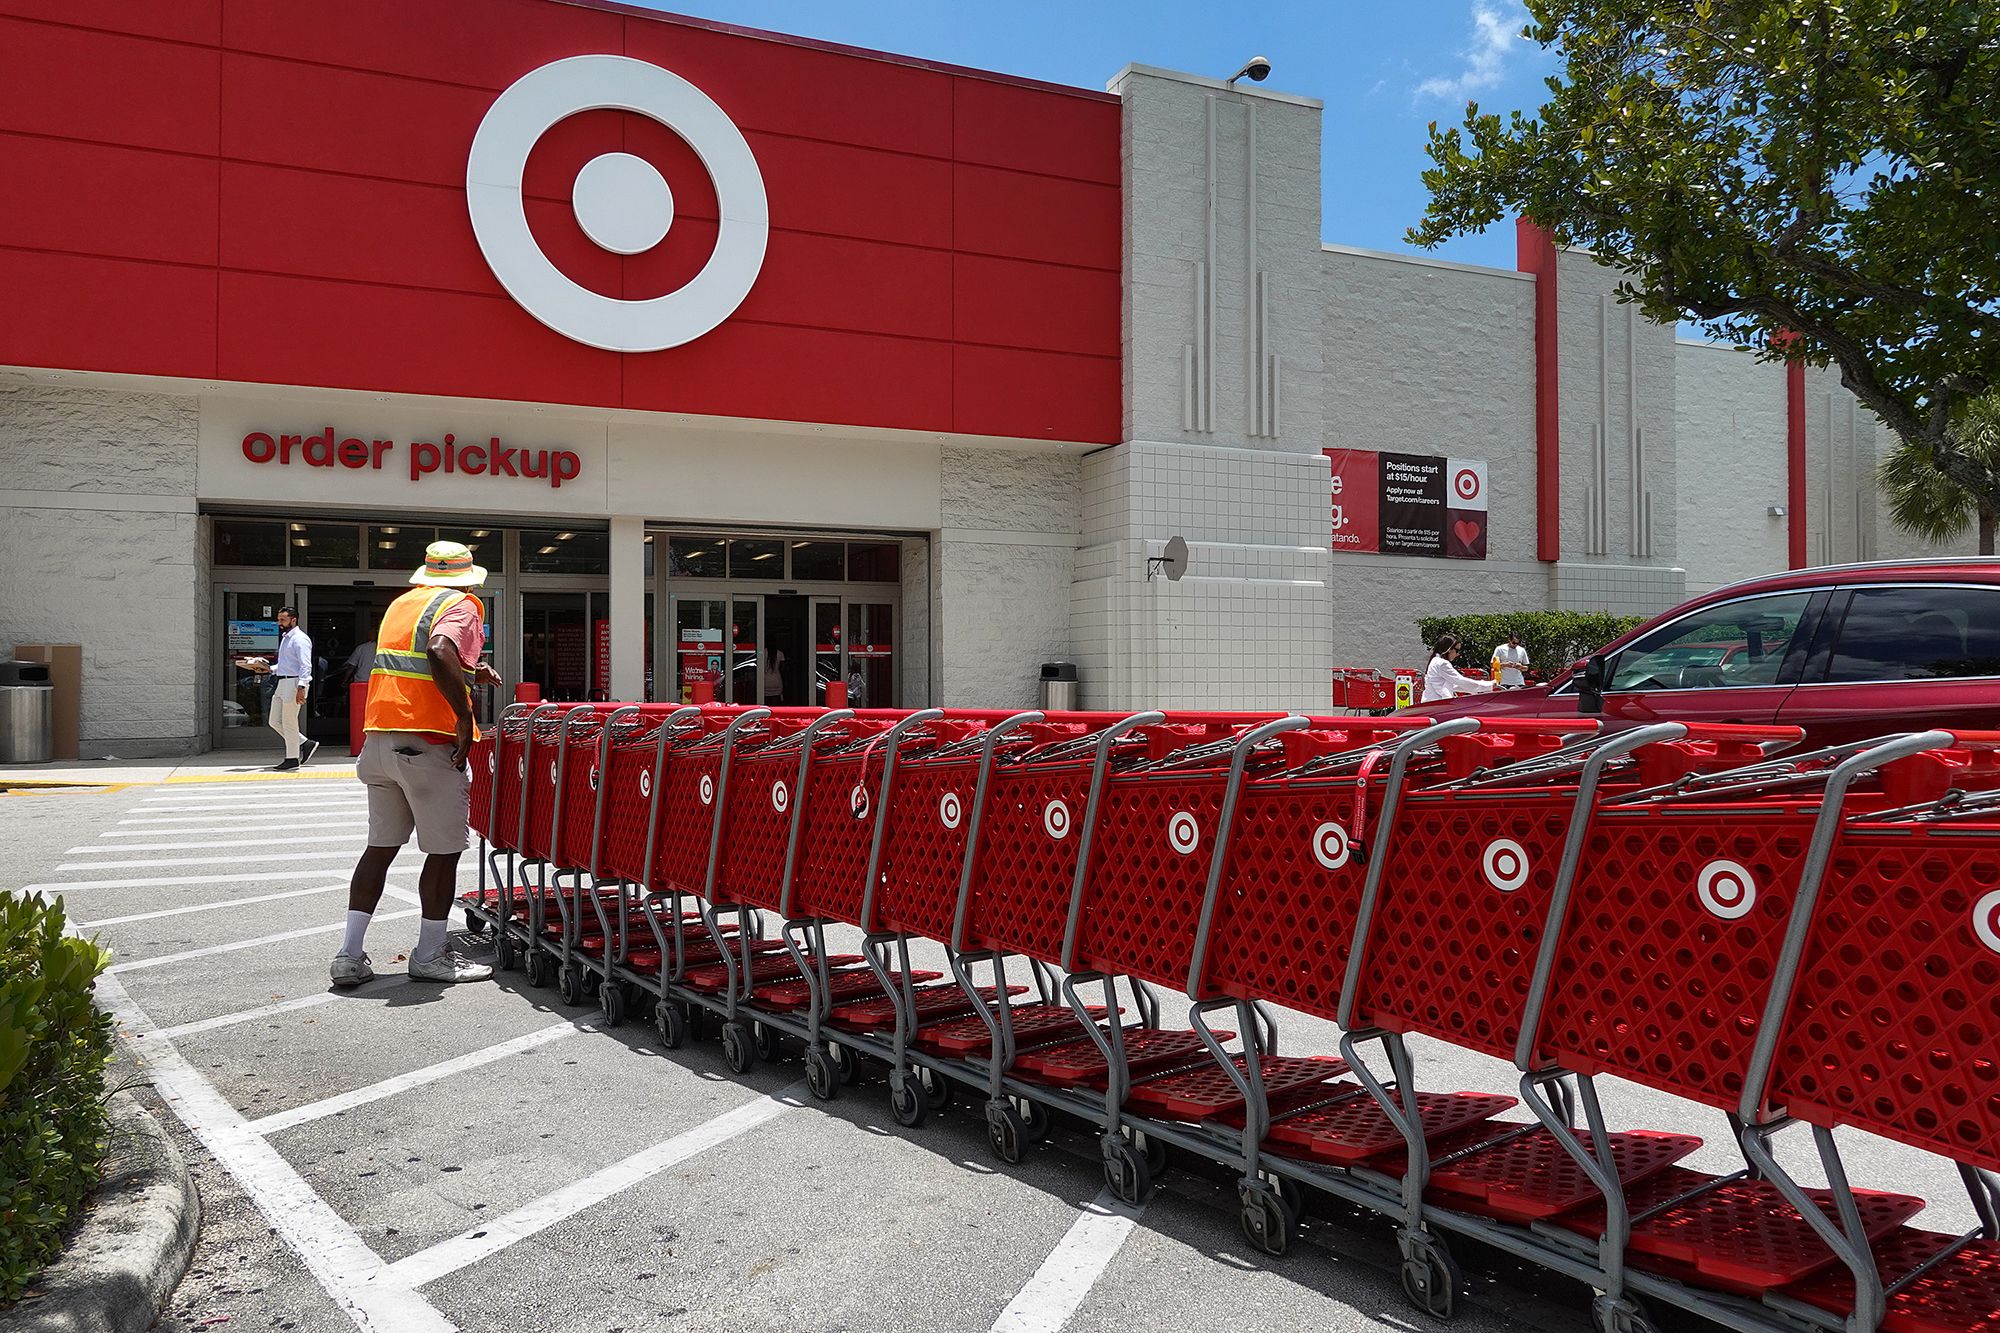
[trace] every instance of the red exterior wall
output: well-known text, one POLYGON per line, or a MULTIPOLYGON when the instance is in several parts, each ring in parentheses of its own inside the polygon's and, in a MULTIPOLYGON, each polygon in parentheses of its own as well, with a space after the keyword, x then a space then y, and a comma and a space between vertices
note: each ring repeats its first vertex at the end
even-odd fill
MULTIPOLYGON (((0 364, 576 404, 739 417, 1102 442, 1120 438, 1120 112, 1114 99, 600 6, 538 0, 346 0, 338 6, 249 0, 0 0, 0 364), (706 91, 743 130, 765 176, 773 230, 757 286, 726 323, 686 346, 643 355, 598 351, 553 333, 504 294, 478 250, 467 215, 463 176, 473 132, 499 90, 548 61, 584 53, 625 54, 667 67, 706 91)), ((714 192, 687 145, 649 120, 621 112, 588 112, 555 126, 529 158, 529 212, 544 250, 572 278, 606 294, 645 298, 676 288, 701 267, 715 232, 714 192), (590 245, 568 208, 568 184, 589 157, 619 147, 651 159, 675 190, 677 223, 655 251, 625 259, 590 245)))

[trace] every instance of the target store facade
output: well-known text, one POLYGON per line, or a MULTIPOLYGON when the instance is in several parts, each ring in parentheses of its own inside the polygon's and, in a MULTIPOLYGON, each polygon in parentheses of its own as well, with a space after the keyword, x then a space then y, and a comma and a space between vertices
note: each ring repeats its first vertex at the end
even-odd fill
POLYGON ((1660 607, 1750 561, 1873 555, 1882 534, 1850 484, 1872 466, 1878 433, 1834 385, 1814 379, 1797 409, 1782 372, 1633 321, 1593 264, 1524 232, 1520 270, 1469 269, 1321 243, 1321 107, 1314 100, 1133 65, 1097 92, 595 3, 509 0, 272 5, 253 0, 0 0, 0 292, 0 642, 85 645, 84 754, 135 756, 268 741, 258 683, 232 660, 274 646, 276 608, 297 606, 323 665, 310 730, 338 738, 376 618, 438 535, 468 541, 488 568, 493 657, 503 675, 559 699, 674 697, 704 678, 727 700, 815 703, 836 678, 863 704, 1026 705, 1043 660, 1077 661, 1087 703, 1323 708, 1334 664, 1392 665, 1417 653, 1410 615, 1477 605, 1660 607), (1184 580, 1150 578, 1148 562, 1175 535, 1193 552, 1184 580))

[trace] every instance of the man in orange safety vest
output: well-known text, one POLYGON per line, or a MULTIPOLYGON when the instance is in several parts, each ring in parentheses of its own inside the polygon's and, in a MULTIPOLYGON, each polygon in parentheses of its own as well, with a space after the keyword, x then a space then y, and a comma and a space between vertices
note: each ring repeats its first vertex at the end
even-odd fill
POLYGON ((364 743, 356 768, 368 794, 368 844, 353 873, 344 940, 329 969, 334 986, 355 987, 375 976, 363 939, 383 892, 389 865, 414 831, 425 859, 419 879, 421 919, 418 943, 409 956, 410 978, 442 982, 484 980, 492 970, 450 948, 445 927, 455 898, 458 861, 467 843, 470 786, 466 763, 476 733, 469 686, 500 679, 482 657, 484 639, 483 603, 469 589, 482 585, 487 574, 464 544, 439 540, 428 546, 425 562, 381 620, 367 696, 364 743))

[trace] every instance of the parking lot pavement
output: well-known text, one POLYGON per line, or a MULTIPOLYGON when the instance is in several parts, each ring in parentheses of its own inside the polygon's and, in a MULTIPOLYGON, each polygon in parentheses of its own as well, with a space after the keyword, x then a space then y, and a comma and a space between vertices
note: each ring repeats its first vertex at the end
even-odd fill
MULTIPOLYGON (((1216 1327, 1431 1328, 1403 1304, 1386 1227, 1323 1207, 1284 1259, 1258 1255, 1238 1233, 1233 1188, 1222 1176, 1177 1169, 1142 1210, 1104 1199, 1093 1140, 1062 1132, 1016 1167, 993 1161, 980 1115, 955 1106, 914 1132, 895 1127, 879 1078, 821 1104, 805 1096, 797 1061, 760 1062, 745 1078, 729 1075, 712 1040, 665 1052, 646 1023, 603 1031, 596 1009, 568 1009, 512 972, 483 984, 444 988, 407 979, 404 953, 415 940, 414 848, 398 860, 368 945, 380 976, 352 993, 327 990, 326 963, 337 945, 346 874, 363 840, 360 789, 350 781, 201 784, 0 798, 0 843, 15 849, 10 886, 64 895, 73 921, 112 945, 116 961, 99 990, 197 1170, 208 1215, 199 1252, 166 1326, 430 1333, 631 1333, 659 1329, 1209 1330, 1216 1327)), ((1461 1330, 1584 1329, 1583 1294, 1571 1285, 1474 1264, 1473 1299, 1451 1326, 1461 1330)), ((1435 1086, 1508 1088, 1512 1071, 1426 1047, 1435 1086)), ((1674 1109, 1649 1093, 1611 1102, 1636 1123, 1675 1124, 1674 1109)), ((1332 1029, 1302 1020, 1286 1023, 1287 1051, 1332 1051, 1332 1029)), ((1919 1154, 1869 1155, 1856 1174, 1936 1172, 1919 1154)))

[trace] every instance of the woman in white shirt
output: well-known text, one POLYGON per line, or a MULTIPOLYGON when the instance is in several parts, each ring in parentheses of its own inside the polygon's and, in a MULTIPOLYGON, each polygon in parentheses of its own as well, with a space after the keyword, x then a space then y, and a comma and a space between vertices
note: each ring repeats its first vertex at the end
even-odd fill
POLYGON ((1433 645, 1433 655, 1426 668, 1421 702, 1427 703, 1451 699, 1461 695, 1490 692, 1496 687, 1493 681, 1470 678, 1459 672, 1453 662, 1459 651, 1458 639, 1451 635, 1444 635, 1433 645))

